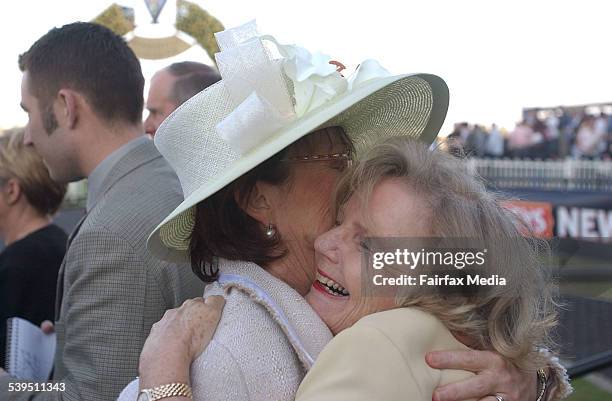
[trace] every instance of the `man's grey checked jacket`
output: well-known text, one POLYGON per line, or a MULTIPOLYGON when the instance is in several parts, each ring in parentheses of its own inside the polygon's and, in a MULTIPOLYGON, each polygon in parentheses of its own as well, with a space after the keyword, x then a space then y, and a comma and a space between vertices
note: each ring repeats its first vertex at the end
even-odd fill
POLYGON ((103 182, 101 194, 69 241, 69 246, 59 274, 55 329, 57 334, 57 347, 54 369, 54 382, 65 382, 65 392, 7 393, 8 382, 16 380, 5 376, 0 381, 0 397, 8 396, 12 400, 114 400, 126 384, 137 375, 139 354, 153 324, 159 320, 167 309, 178 307, 187 298, 202 296, 204 287, 187 264, 176 265, 156 260, 146 249, 146 240, 149 234, 183 199, 178 179, 151 141, 146 141, 133 149, 117 162, 103 182))

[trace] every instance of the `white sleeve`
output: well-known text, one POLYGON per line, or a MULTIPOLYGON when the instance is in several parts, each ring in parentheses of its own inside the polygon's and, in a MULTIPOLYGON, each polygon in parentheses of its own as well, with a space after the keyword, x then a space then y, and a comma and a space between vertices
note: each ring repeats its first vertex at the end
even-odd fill
POLYGON ((134 401, 137 399, 139 386, 139 380, 140 379, 136 378, 127 385, 121 392, 118 398, 117 397, 117 401, 134 401))

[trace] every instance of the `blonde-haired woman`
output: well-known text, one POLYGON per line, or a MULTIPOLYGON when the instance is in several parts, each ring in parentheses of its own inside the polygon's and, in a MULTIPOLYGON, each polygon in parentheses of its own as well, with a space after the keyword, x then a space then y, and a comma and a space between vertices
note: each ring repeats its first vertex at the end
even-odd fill
MULTIPOLYGON (((467 372, 431 369, 425 362, 424 354, 438 350, 468 350, 467 344, 474 349, 492 350, 504 356, 506 360, 527 371, 540 371, 541 382, 537 400, 560 399, 570 391, 564 377, 547 374, 563 369, 549 370, 550 355, 540 350, 552 348, 549 333, 556 323, 556 314, 550 282, 538 256, 546 245, 522 235, 523 226, 481 182, 468 174, 461 161, 440 151, 430 151, 421 143, 402 137, 379 144, 340 182, 338 192, 338 218, 336 227, 319 237, 315 243, 318 278, 306 297, 307 301, 337 336, 327 345, 300 386, 296 401, 335 400, 424 400, 437 399, 436 387, 466 378, 467 372), (414 276, 416 285, 374 287, 373 276, 383 271, 362 266, 362 257, 375 251, 367 238, 390 238, 418 252, 422 244, 445 243, 444 250, 486 249, 485 263, 473 269, 465 268, 442 272, 421 264, 414 269, 397 264, 387 270, 387 278, 393 278, 405 274, 414 276), (453 286, 450 281, 438 280, 434 286, 420 280, 421 273, 432 279, 436 273, 464 279, 465 286, 453 286), (468 277, 492 278, 484 285, 468 285, 468 277)), ((486 401, 520 398, 518 394, 492 393, 486 401)))
POLYGON ((12 317, 21 317, 39 326, 44 320, 52 320, 54 316, 55 295, 57 275, 65 252, 66 236, 62 229, 51 223, 51 216, 58 210, 66 191, 66 186, 58 184, 51 179, 42 159, 34 149, 23 144, 23 129, 5 130, 0 137, 0 238, 6 247, 0 254, 0 361, 4 367, 6 332, 6 319, 12 317))

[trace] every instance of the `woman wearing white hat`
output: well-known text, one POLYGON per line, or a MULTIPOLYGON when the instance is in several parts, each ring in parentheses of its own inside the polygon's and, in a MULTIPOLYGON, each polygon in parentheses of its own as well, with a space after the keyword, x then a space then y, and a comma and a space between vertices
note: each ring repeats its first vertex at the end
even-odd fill
MULTIPOLYGON (((224 294, 225 307, 217 329, 205 352, 193 360, 209 333, 192 331, 198 315, 191 312, 208 306, 201 301, 187 301, 188 313, 172 310, 154 327, 141 356, 140 384, 133 382, 122 394, 121 399, 133 399, 136 386, 141 388, 139 400, 191 397, 192 389, 196 400, 293 400, 299 384, 323 347, 332 339, 330 331, 303 298, 315 279, 313 240, 330 227, 329 199, 341 170, 350 162, 352 152, 359 154, 381 138, 393 136, 411 136, 431 144, 442 124, 448 105, 448 89, 440 78, 427 74, 392 76, 372 60, 364 62, 348 80, 340 75, 327 57, 292 46, 282 46, 269 36, 259 36, 253 23, 216 34, 221 50, 215 57, 223 79, 183 104, 161 125, 155 138, 156 145, 178 174, 186 199, 149 237, 149 249, 159 258, 177 261, 190 261, 197 275, 216 284, 208 287, 205 295, 213 305, 223 303, 211 295, 224 294), (273 61, 263 43, 273 43, 281 57, 273 61)), ((536 396, 536 376, 520 374, 516 368, 508 366, 486 370, 496 376, 489 384, 503 377, 499 392, 510 386, 529 389, 521 393, 536 396)))

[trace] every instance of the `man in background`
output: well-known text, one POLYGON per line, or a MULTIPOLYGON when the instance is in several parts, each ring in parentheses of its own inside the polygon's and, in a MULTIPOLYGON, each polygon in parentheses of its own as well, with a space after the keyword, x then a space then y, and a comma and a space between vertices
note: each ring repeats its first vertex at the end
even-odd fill
POLYGON ((138 59, 122 38, 106 28, 92 23, 74 23, 50 30, 19 58, 19 66, 23 72, 21 105, 28 114, 24 143, 33 145, 42 157, 52 179, 65 183, 88 177, 87 213, 69 238, 66 255, 59 270, 55 314, 57 345, 54 363, 53 380, 63 391, 8 392, 9 384, 18 381, 0 369, 0 394, 8 394, 14 400, 115 400, 122 388, 138 375, 139 354, 152 325, 160 319, 166 310, 181 305, 185 299, 203 295, 203 287, 188 265, 160 262, 145 249, 148 235, 182 200, 181 186, 175 174, 144 132, 142 121, 144 80, 138 59))
POLYGON ((152 77, 146 104, 149 114, 144 124, 146 133, 153 136, 163 120, 169 116, 173 111, 186 101, 193 96, 221 79, 219 73, 213 68, 201 63, 185 61, 173 64, 155 73, 152 77))

